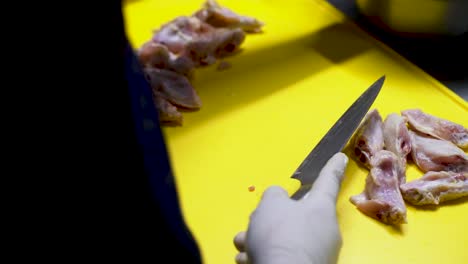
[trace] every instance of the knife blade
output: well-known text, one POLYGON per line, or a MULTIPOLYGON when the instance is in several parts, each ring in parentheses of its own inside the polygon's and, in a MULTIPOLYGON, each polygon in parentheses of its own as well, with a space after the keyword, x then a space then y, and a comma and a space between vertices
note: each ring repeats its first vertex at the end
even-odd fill
POLYGON ((374 102, 382 87, 385 80, 385 75, 383 75, 368 88, 346 111, 333 126, 314 148, 303 161, 291 177, 297 179, 301 182, 301 186, 291 197, 292 199, 299 200, 311 189, 312 185, 318 177, 321 170, 330 158, 335 154, 343 150, 349 140, 356 130, 374 102))

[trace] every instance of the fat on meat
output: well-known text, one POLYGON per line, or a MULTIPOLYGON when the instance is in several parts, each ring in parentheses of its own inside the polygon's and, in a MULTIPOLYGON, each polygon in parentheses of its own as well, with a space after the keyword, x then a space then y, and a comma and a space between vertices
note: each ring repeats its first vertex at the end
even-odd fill
POLYGON ((153 92, 158 92, 163 95, 165 99, 175 106, 192 110, 195 110, 200 108, 202 104, 200 99, 197 93, 186 76, 167 70, 155 68, 144 68, 145 75, 151 85, 153 92))
MULTIPOLYGON (((431 115, 426 113, 419 109, 409 109, 401 112, 403 116, 407 118, 410 125, 416 130, 422 133, 430 135, 436 138, 447 140, 453 143, 461 148, 468 148, 468 129, 461 125, 448 120, 431 115)), ((465 120, 468 122, 468 119, 465 120)))
POLYGON ((423 172, 436 171, 468 172, 468 155, 464 153, 464 151, 452 143, 448 141, 435 138, 410 130, 412 148, 411 155, 413 160, 416 164, 423 172))
POLYGON ((401 185, 400 188, 404 199, 408 202, 414 205, 438 205, 442 202, 457 199, 463 197, 468 196, 468 173, 459 173, 442 171, 436 172, 431 171, 426 173, 423 177, 401 185))
POLYGON ((257 33, 261 32, 264 23, 252 17, 244 16, 238 14, 227 8, 220 5, 214 0, 207 0, 204 5, 203 8, 196 12, 194 16, 207 23, 215 27, 234 28, 239 28, 246 32, 251 33, 257 33))
POLYGON ((165 24, 158 30, 154 32, 152 41, 158 43, 167 47, 169 51, 180 57, 185 57, 190 59, 196 67, 205 66, 215 63, 217 58, 224 57, 238 51, 245 38, 245 34, 243 30, 239 28, 216 28, 202 21, 196 17, 180 16, 165 24))
POLYGON ((383 134, 385 149, 395 153, 398 158, 400 163, 399 182, 401 184, 406 182, 406 174, 407 156, 411 151, 411 138, 406 124, 407 120, 403 117, 395 113, 390 113, 385 119, 383 123, 383 134))
POLYGON ((370 161, 371 159, 376 153, 384 148, 383 129, 383 124, 382 119, 377 109, 372 109, 365 117, 363 121, 358 128, 352 140, 353 151, 356 158, 369 169, 371 168, 370 161))
POLYGON ((399 189, 399 174, 400 166, 398 157, 392 152, 385 150, 380 150, 371 158, 371 170, 366 178, 364 191, 360 194, 350 197, 350 202, 354 204, 363 214, 378 220, 383 223, 391 225, 397 225, 407 223, 406 212, 407 212, 405 203, 399 189))

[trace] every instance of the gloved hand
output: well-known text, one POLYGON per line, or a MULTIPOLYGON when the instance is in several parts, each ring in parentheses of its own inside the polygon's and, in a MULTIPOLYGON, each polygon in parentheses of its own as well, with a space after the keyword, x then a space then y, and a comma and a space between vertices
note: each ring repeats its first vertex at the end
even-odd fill
POLYGON ((340 187, 343 175, 348 162, 347 156, 342 153, 336 153, 327 163, 321 171, 311 190, 299 201, 290 199, 287 193, 283 188, 275 186, 269 188, 265 191, 257 208, 251 215, 247 232, 240 232, 234 239, 234 244, 240 253, 236 257, 236 262, 240 264, 327 264, 336 263, 341 245, 341 236, 336 215, 336 200, 340 187))

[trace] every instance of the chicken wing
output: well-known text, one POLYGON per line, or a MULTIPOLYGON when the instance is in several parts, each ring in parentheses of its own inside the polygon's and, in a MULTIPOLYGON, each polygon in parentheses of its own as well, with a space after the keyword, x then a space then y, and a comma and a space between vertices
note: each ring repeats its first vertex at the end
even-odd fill
POLYGON ((166 100, 175 105, 181 107, 195 110, 201 108, 201 101, 198 95, 187 78, 184 76, 168 70, 153 68, 145 68, 144 71, 146 76, 149 81, 154 92, 159 92, 163 95, 166 100))
POLYGON ((178 56, 170 51, 167 47, 161 44, 151 41, 147 41, 138 51, 138 57, 141 63, 145 67, 152 67, 169 70, 182 74, 188 77, 191 77, 195 66, 191 59, 187 57, 183 56, 178 56))
POLYGON ((416 130, 423 133, 433 136, 433 137, 450 141, 459 147, 464 148, 468 148, 468 130, 461 125, 423 112, 419 109, 410 109, 408 110, 402 111, 402 115, 406 117, 411 126, 416 130))
POLYGON ((415 132, 410 130, 412 149, 411 154, 413 160, 423 172, 436 171, 468 172, 468 155, 464 153, 464 151, 449 141, 438 139, 415 132))
POLYGON ((398 176, 400 171, 398 157, 392 152, 385 150, 381 150, 372 156, 371 163, 371 169, 366 179, 366 183, 364 191, 360 194, 351 197, 350 200, 361 212, 368 216, 376 219, 386 224, 396 225, 406 223, 406 207, 400 192, 398 176))
POLYGON ((178 56, 189 58, 196 67, 210 65, 216 62, 216 59, 236 52, 245 39, 245 33, 239 28, 230 29, 226 28, 215 28, 195 17, 181 16, 162 26, 159 30, 155 31, 152 40, 165 46, 173 53, 178 56))
MULTIPOLYGON (((214 64, 220 59, 237 54, 248 33, 260 33, 264 23, 252 17, 241 15, 228 8, 221 6, 214 0, 206 0, 202 8, 188 16, 184 15, 175 18, 165 23, 159 28, 154 30, 151 39, 142 45, 137 52, 139 60, 145 70, 145 74, 152 86, 154 92, 158 92, 153 99, 158 109, 161 120, 173 121, 177 124, 182 123, 181 107, 193 110, 201 108, 201 101, 190 82, 194 74, 196 68, 214 64)), ((222 61, 218 66, 218 70, 226 70, 231 64, 222 61)))
POLYGON ((390 113, 385 119, 383 126, 383 134, 385 149, 390 151, 396 154, 399 159, 400 163, 399 182, 401 184, 406 182, 406 160, 407 156, 411 151, 411 138, 407 127, 405 118, 395 113, 390 113))
POLYGON ((370 161, 373 155, 384 148, 384 144, 382 124, 382 119, 377 109, 372 109, 366 116, 363 121, 358 128, 352 140, 353 144, 354 153, 357 159, 363 164, 370 169, 370 161))
POLYGON ((468 195, 468 173, 460 173, 440 171, 441 172, 429 172, 419 179, 406 183, 400 186, 402 194, 405 200, 414 205, 425 205, 432 204, 437 205, 442 202, 457 199, 468 195))
POLYGON ((220 6, 215 0, 207 0, 205 3, 203 8, 195 13, 194 16, 207 23, 215 27, 240 28, 246 32, 251 33, 256 33, 261 32, 261 28, 263 27, 264 23, 252 17, 242 16, 237 14, 231 10, 225 7, 220 6))

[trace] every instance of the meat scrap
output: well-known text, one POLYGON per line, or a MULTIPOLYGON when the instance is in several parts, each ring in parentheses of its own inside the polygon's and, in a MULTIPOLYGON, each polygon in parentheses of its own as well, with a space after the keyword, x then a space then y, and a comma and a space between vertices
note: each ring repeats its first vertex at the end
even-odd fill
POLYGON ((392 152, 385 150, 380 150, 372 156, 370 164, 371 169, 366 179, 364 191, 360 194, 351 197, 350 200, 361 212, 368 216, 376 219, 386 224, 395 225, 407 223, 406 216, 406 207, 399 188, 399 175, 400 165, 398 157, 392 152))
POLYGON ((229 62, 225 61, 221 61, 218 65, 216 69, 219 71, 223 71, 228 69, 232 67, 232 66, 229 62))
MULTIPOLYGON (((237 54, 248 33, 259 33, 264 24, 255 18, 240 15, 227 8, 220 6, 216 1, 208 0, 201 9, 189 16, 179 16, 164 24, 158 29, 154 30, 152 38, 141 46, 137 52, 139 60, 153 89, 154 100, 162 125, 167 123, 182 125, 183 118, 179 110, 183 109, 198 110, 201 106, 201 101, 190 81, 193 79, 195 68, 204 67, 214 64, 218 59, 237 54)), ((220 66, 228 65, 224 63, 220 66)))
POLYGON ((385 149, 390 151, 394 153, 398 157, 400 164, 399 180, 399 184, 406 183, 406 170, 407 156, 411 151, 411 138, 407 127, 405 118, 395 113, 390 113, 385 119, 383 126, 383 134, 385 149))
POLYGON ((408 110, 402 111, 402 115, 406 117, 413 128, 418 131, 432 136, 436 138, 441 139, 448 140, 456 145, 461 148, 468 148, 468 129, 459 124, 450 121, 425 113, 419 109, 410 109, 408 110))
POLYGON ((384 142, 382 126, 383 124, 382 119, 377 109, 372 109, 366 116, 363 121, 358 128, 352 140, 354 154, 355 154, 357 159, 368 168, 371 169, 370 160, 376 153, 384 148, 384 142))
POLYGON ((438 139, 415 132, 410 130, 412 149, 411 155, 413 160, 416 164, 423 172, 436 171, 468 172, 468 155, 464 153, 464 151, 452 143, 448 141, 438 139))
POLYGON ((468 173, 459 173, 442 171, 440 172, 429 172, 419 179, 403 184, 400 187, 404 199, 410 203, 416 205, 438 205, 442 202, 457 199, 463 197, 468 196, 468 173))

